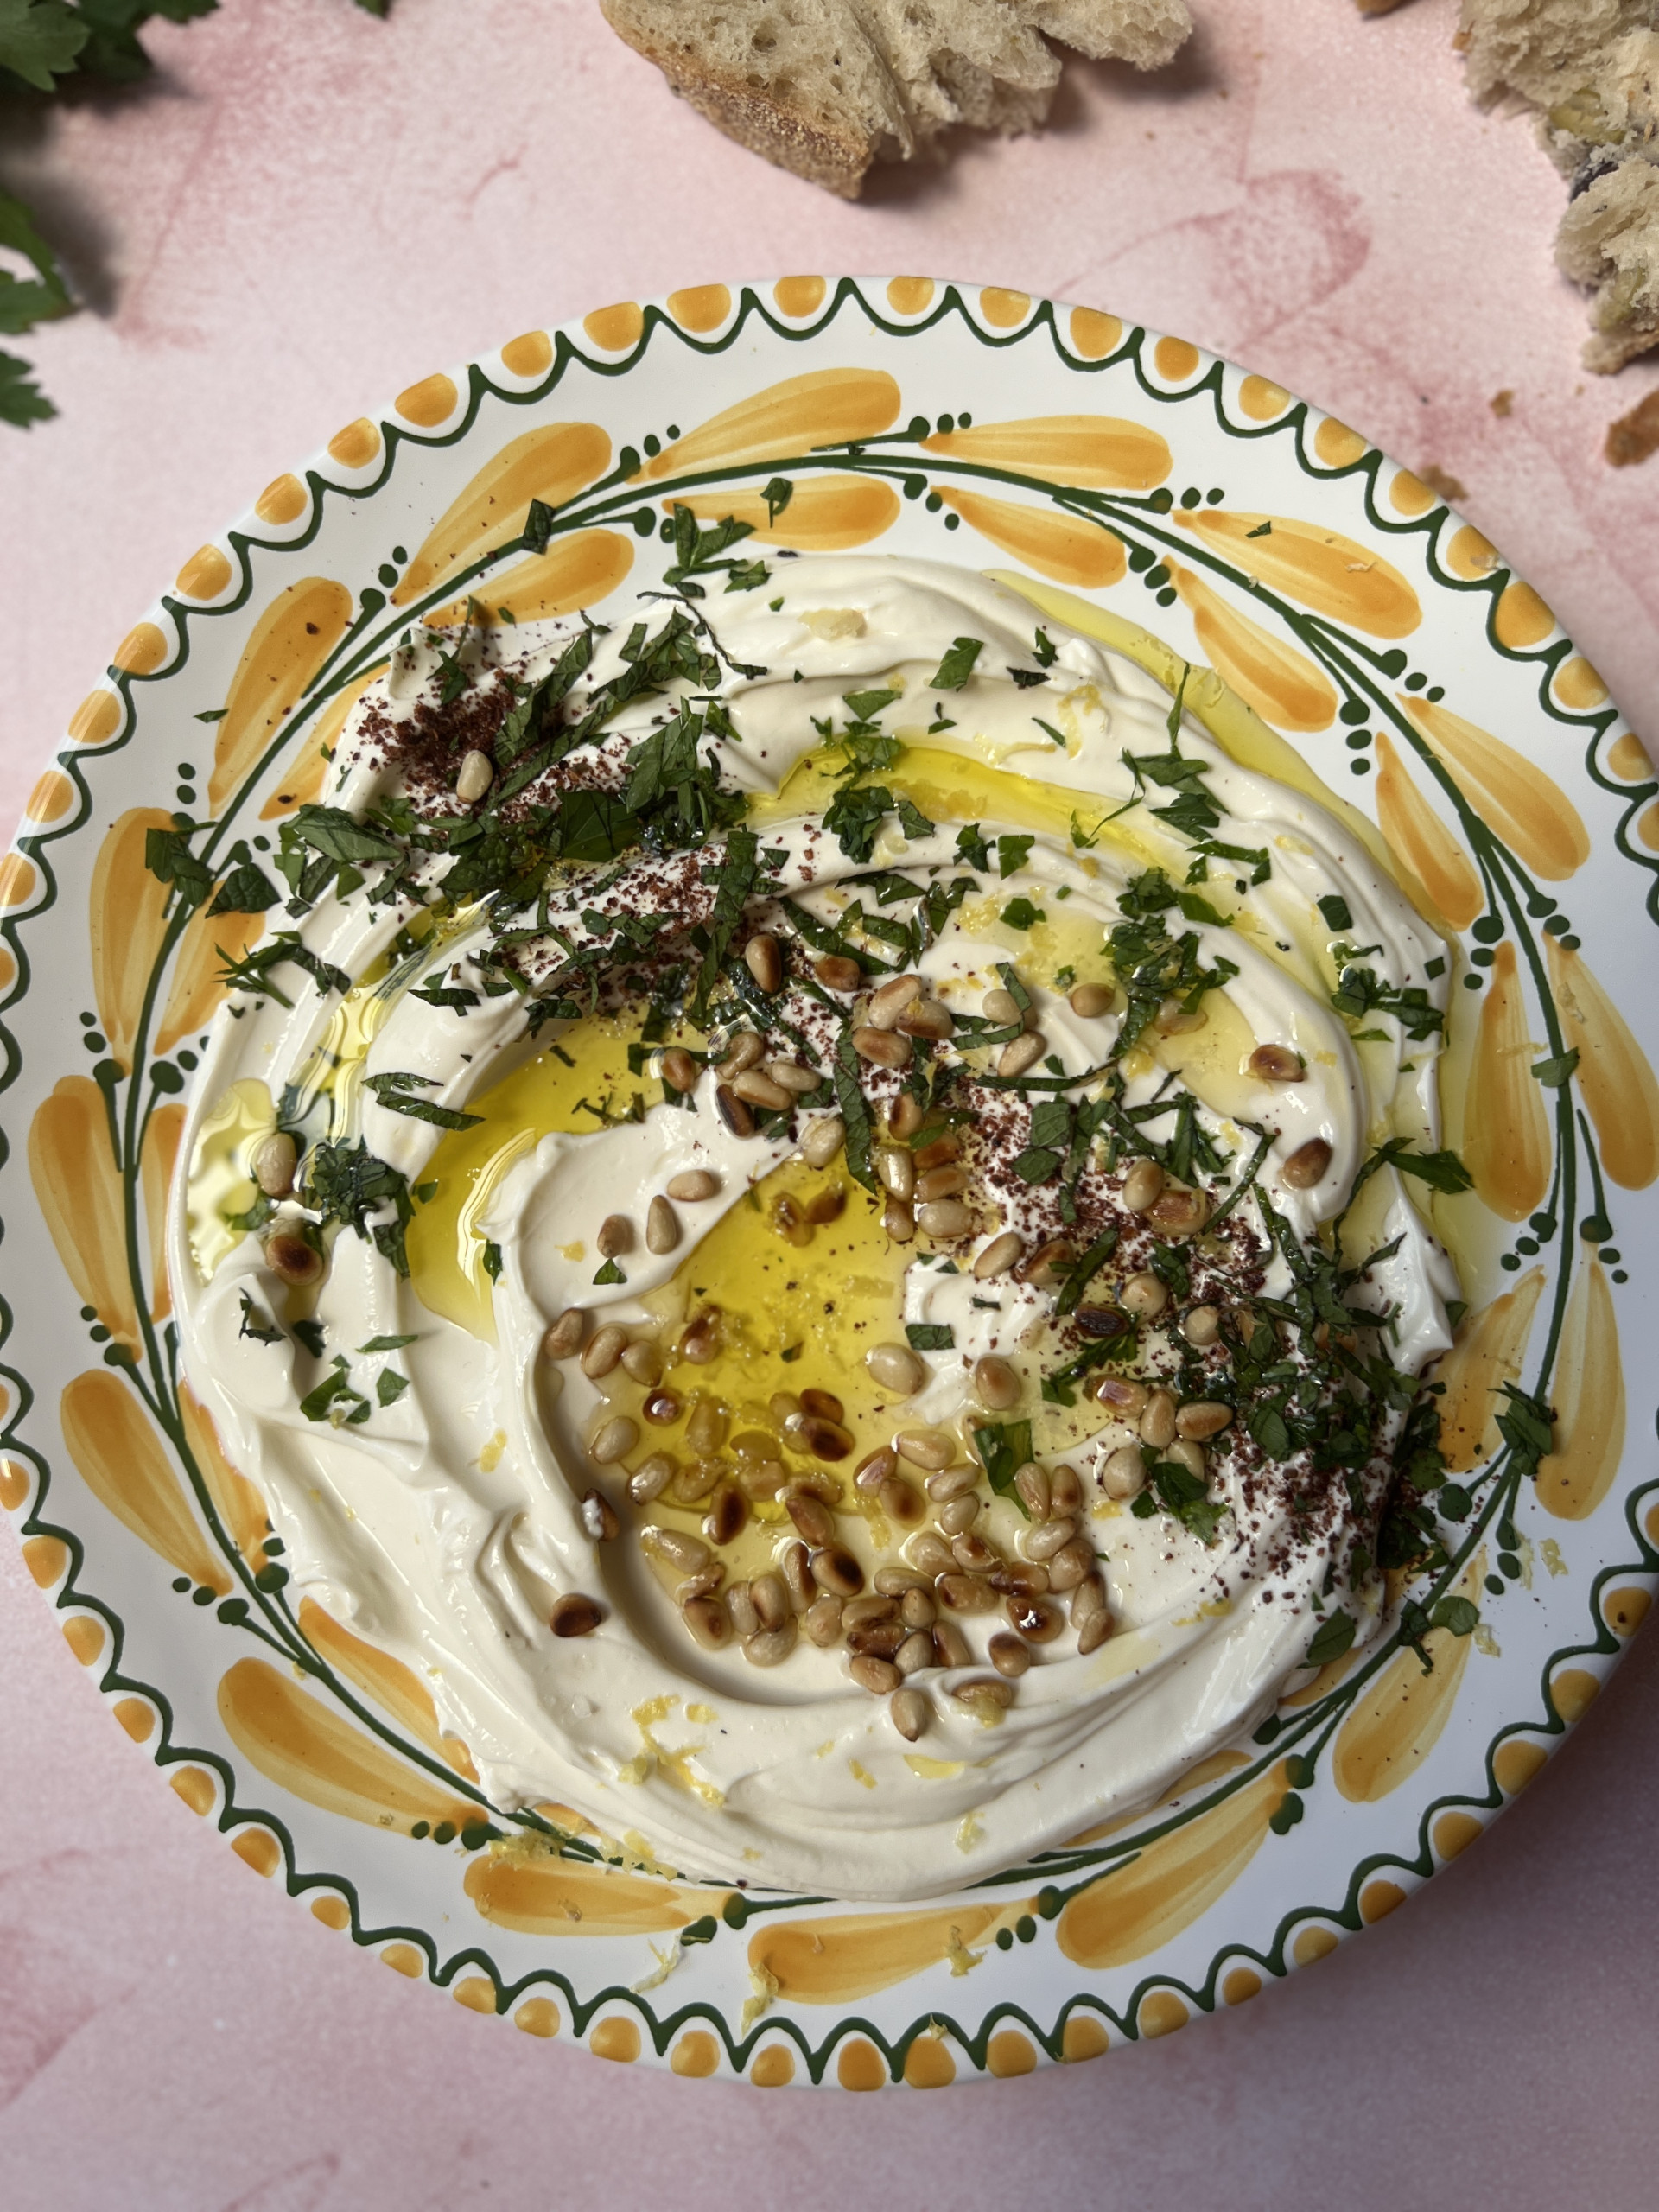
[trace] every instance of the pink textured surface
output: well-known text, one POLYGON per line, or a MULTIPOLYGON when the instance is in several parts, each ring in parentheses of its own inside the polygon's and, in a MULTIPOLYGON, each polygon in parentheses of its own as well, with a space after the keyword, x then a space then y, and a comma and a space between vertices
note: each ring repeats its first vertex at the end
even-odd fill
MULTIPOLYGON (((7 166, 69 239, 92 311, 41 334, 34 348, 63 419, 0 443, 5 512, 0 822, 6 825, 112 641, 191 550, 281 469, 415 378, 519 330, 700 279, 800 270, 914 270, 1005 283, 1103 306, 1219 348, 1338 413, 1410 464, 1440 463, 1468 486, 1465 510, 1542 591, 1642 728, 1659 702, 1659 466, 1613 474, 1599 458, 1605 424, 1651 387, 1652 368, 1600 382, 1579 369, 1582 302, 1553 278, 1548 247, 1562 189, 1523 126, 1471 112, 1449 49, 1453 0, 1365 23, 1345 0, 1195 0, 1201 35, 1163 79, 1074 67, 1046 141, 969 146, 943 175, 884 177, 864 206, 846 208, 725 145, 607 34, 591 0, 399 0, 385 26, 338 0, 230 0, 207 22, 150 35, 162 73, 136 99, 79 105, 37 142, 16 130, 7 166)), ((1642 1646, 1564 1754, 1487 1840, 1389 1922, 1240 2012, 1094 2068, 861 2107, 852 2159, 844 2105, 672 2080, 537 2043, 387 1974, 252 1876, 119 1734, 7 1544, 0 1547, 0 1663, 8 1784, 0 1804, 0 2201, 20 2207, 322 2212, 506 2200, 700 2207, 766 2192, 807 2212, 843 2202, 849 2171, 929 2207, 1228 2202, 1245 2211, 1412 2202, 1645 2207, 1659 2135, 1648 2056, 1659 2017, 1647 1891, 1659 1802, 1659 1643, 1642 1646)))

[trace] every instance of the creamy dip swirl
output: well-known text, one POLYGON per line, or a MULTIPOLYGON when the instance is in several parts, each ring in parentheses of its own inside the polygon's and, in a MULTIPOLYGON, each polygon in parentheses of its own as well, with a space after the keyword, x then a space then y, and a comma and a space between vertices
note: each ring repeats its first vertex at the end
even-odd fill
MULTIPOLYGON (((498 901, 441 901, 446 859, 386 871, 368 861, 319 897, 297 926, 323 976, 272 970, 291 1005, 253 995, 218 1016, 194 1088, 169 1244, 182 1354, 237 1465, 258 1484, 297 1592, 395 1656, 429 1689, 503 1814, 547 1808, 692 1876, 868 1899, 943 1894, 1168 1791, 1186 1768, 1269 1709, 1323 1624, 1345 1611, 1358 1641, 1375 1632, 1382 1585, 1370 1565, 1389 1452, 1416 1372, 1447 1344, 1455 1278, 1393 1164, 1374 1165, 1385 1140, 1435 1143, 1446 949, 1336 815, 1233 758, 1141 667, 1009 589, 951 567, 873 557, 779 560, 760 587, 692 608, 718 670, 699 753, 746 795, 762 850, 741 915, 719 917, 722 852, 632 852, 619 865, 556 869, 539 909, 530 893, 503 982, 498 901), (817 1484, 865 1584, 916 1552, 874 1489, 817 1455, 798 1407, 809 1389, 842 1399, 860 1449, 922 1431, 934 1460, 991 1465, 1006 1446, 1075 1470, 1113 1632, 1081 1652, 1058 1600, 1007 1702, 957 1694, 986 1680, 996 1610, 945 1615, 949 1639, 906 1686, 925 1700, 924 1733, 849 1675, 848 1646, 798 1637, 780 1663, 757 1668, 740 1635, 709 1649, 690 1635, 649 1526, 696 1538, 707 1498, 630 1498, 628 1483, 660 1448, 690 1461, 684 1426, 653 1431, 645 1402, 665 1392, 684 1422, 702 1386, 695 1353, 721 1344, 706 1393, 708 1452, 745 1481, 746 1527, 720 1554, 724 1590, 753 1582, 797 1542, 788 1510, 753 1468, 817 1484), (879 1200, 851 1178, 911 1072, 868 1062, 846 1042, 890 969, 944 1006, 956 1028, 934 1064, 963 1070, 948 1128, 968 1185, 939 1235, 889 1242, 879 1200), (1378 1411, 1357 1465, 1311 1473, 1236 1385, 1274 1361, 1340 1427, 1299 1331, 1276 1313, 1329 1245, 1363 1168, 1344 1236, 1358 1357, 1393 1363, 1394 1402, 1378 1411), (1099 1478, 1138 1432, 1091 1394, 1110 1375, 1236 1410, 1198 1483, 1204 1510, 1174 1511, 1155 1484, 1131 1503, 1099 1478), (390 1207, 320 1227, 299 1194, 263 1207, 249 1176, 259 1143, 280 1123, 307 1144, 355 1145, 407 1181, 409 1274, 390 1207), (830 1078, 751 1135, 702 1064, 688 1107, 663 1101, 664 1039, 728 1053, 734 1038, 782 1013, 764 1046, 830 1078), (700 1030, 640 1020, 676 942, 683 977, 726 928, 774 935, 787 956, 776 1000, 727 981, 700 1030), (1219 983, 1164 1004, 1125 1050, 1111 933, 1137 916, 1219 983), (1222 1218, 1183 1238, 1127 1210, 1125 1129, 1147 1133, 1222 1218), (657 1346, 592 1376, 543 1340, 569 1309, 657 1346), (1031 1116, 1046 1101, 1075 1111, 1110 1093, 1116 1118, 1045 1163, 1031 1116), (665 1252, 644 1241, 648 1204, 679 1174, 705 1170, 715 1194, 672 1207, 678 1241, 665 1252), (824 817, 837 790, 887 789, 855 859, 824 817), (295 1287, 270 1264, 273 1227, 327 1249, 320 1285, 295 1287), (912 1340, 921 1387, 884 1394, 857 1356, 912 1340), (799 1154, 830 1116, 844 1111, 849 1142, 817 1182, 799 1154), (1023 1394, 991 1413, 975 1396, 976 1363, 1006 1358, 1023 1394), (975 1274, 974 1258, 1011 1232, 1048 1270, 975 1274), (569 1111, 590 1071, 636 1039, 632 1079, 569 1111), (870 963, 855 994, 813 979, 825 943, 870 963), (1020 1021, 1043 1041, 1021 1090, 995 1078, 1020 1021), (1135 1328, 1117 1301, 1130 1278, 1165 1282, 1165 1309, 1135 1328), (1085 1245, 1108 1228, 1118 1243, 1058 1312, 1061 1288, 1085 1245), (1030 1001, 1001 1042, 984 1000, 1013 982, 1030 1001), (549 1624, 572 1593, 593 1599, 598 1625, 556 1636, 549 1624), (1200 1304, 1232 1317, 1196 1349, 1183 1316, 1200 1304), (601 1468, 588 1447, 618 1421, 632 1441, 601 1468), (1265 1080, 1250 1055, 1283 1047, 1300 1073, 1265 1080), (626 1217, 630 1248, 601 1261, 601 1225, 626 1217), (784 1342, 815 1287, 823 1315, 784 1342)), ((454 814, 434 778, 481 744, 581 634, 576 625, 415 635, 370 690, 342 739, 327 799, 359 818, 392 799, 454 814), (448 695, 464 679, 458 743, 442 736, 448 695)), ((627 756, 716 671, 693 669, 614 715, 527 798, 626 781, 627 756)), ((996 1560, 1018 1562, 1041 1527, 982 1479, 974 1532, 996 1560)), ((631 617, 599 639, 560 712, 571 723, 628 664, 631 617)), ((913 1519, 938 1530, 921 1466, 901 1458, 913 1519)))

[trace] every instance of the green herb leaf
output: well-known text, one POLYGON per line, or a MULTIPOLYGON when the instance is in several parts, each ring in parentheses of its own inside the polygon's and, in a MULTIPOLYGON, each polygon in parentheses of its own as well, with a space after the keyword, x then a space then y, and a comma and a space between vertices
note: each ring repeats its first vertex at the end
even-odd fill
POLYGON ((1045 668, 1052 666, 1058 658, 1057 649, 1043 628, 1039 627, 1035 632, 1033 657, 1045 668))
POLYGON ((1009 901, 1001 911, 1001 919, 1008 926, 1020 931, 1027 931, 1046 918, 1045 910, 1036 907, 1029 899, 1022 895, 1009 901))
POLYGON ((997 837, 998 873, 1001 878, 1005 880, 1025 866, 1035 841, 1034 836, 1004 834, 997 837))
POLYGON ((314 1319, 308 1318, 295 1321, 292 1325, 292 1333, 315 1358, 321 1358, 324 1355, 326 1332, 324 1325, 314 1319))
POLYGON ((626 1277, 613 1259, 607 1259, 596 1273, 593 1280, 595 1285, 615 1285, 626 1283, 626 1277))
POLYGON ((1014 1479, 1018 1469, 1033 1459, 1033 1426, 1029 1418, 1014 1422, 987 1424, 972 1428, 972 1440, 992 1486, 997 1494, 1019 1499, 1014 1479))
POLYGON ((1351 912, 1344 898, 1339 893, 1321 895, 1316 902, 1328 926, 1335 931, 1350 932, 1354 925, 1351 912))
POLYGON ((1356 1621, 1344 1610, 1338 1609, 1325 1617, 1311 1640, 1306 1654, 1306 1664, 1317 1668, 1325 1666, 1345 1654, 1352 1645, 1357 1630, 1356 1621))
POLYGON ((305 1156, 302 1195, 307 1205, 321 1216, 322 1225, 338 1222, 373 1243, 402 1277, 410 1273, 404 1235, 414 1211, 406 1177, 368 1151, 365 1141, 359 1139, 355 1146, 326 1141, 315 1144, 305 1156))
POLYGON ((1532 1065, 1529 1072, 1542 1086, 1559 1090, 1568 1082, 1579 1065, 1580 1054, 1578 1048, 1573 1048, 1560 1055, 1544 1059, 1532 1065))
POLYGON ((283 1343, 285 1334, 282 1328, 274 1325, 268 1326, 263 1323, 251 1298, 245 1290, 238 1294, 241 1315, 238 1336, 266 1344, 283 1343))
POLYGON ((868 1107, 860 1083, 861 1063, 853 1045, 850 1026, 843 1027, 837 1040, 833 1080, 837 1104, 845 1126, 844 1150, 849 1170, 862 1186, 874 1193, 879 1188, 872 1161, 872 1133, 868 1107))
POLYGON ((50 92, 54 89, 54 78, 72 73, 91 34, 89 25, 65 0, 0 0, 0 68, 8 69, 35 90, 50 92))
POLYGON ((928 688, 936 690, 959 690, 965 686, 972 674, 976 662, 983 647, 983 641, 970 637, 958 637, 944 656, 928 688))
POLYGON ((364 1078, 364 1087, 372 1093, 380 1105, 388 1110, 452 1131, 462 1130, 480 1124, 485 1116, 444 1107, 410 1095, 416 1086, 429 1086, 437 1079, 402 1071, 387 1071, 364 1078))
POLYGON ((394 1351, 420 1340, 420 1332, 378 1335, 357 1348, 360 1355, 366 1355, 394 1351))
POLYGON ((950 1325, 919 1323, 906 1324, 906 1338, 911 1348, 918 1351, 939 1351, 955 1348, 954 1330, 950 1325))
POLYGON ((386 1367, 380 1371, 376 1382, 376 1396, 380 1407, 386 1408, 396 1402, 410 1389, 410 1379, 398 1370, 386 1367))
POLYGON ((1478 1607, 1467 1598, 1457 1595, 1448 1595, 1438 1600, 1429 1613, 1429 1625, 1460 1637, 1471 1635, 1479 1624, 1478 1607))

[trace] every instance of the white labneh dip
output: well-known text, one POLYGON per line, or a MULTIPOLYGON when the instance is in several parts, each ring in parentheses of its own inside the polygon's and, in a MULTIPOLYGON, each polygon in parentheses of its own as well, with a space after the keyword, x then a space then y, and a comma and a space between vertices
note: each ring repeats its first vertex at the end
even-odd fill
POLYGON ((873 1900, 946 1894, 1157 1799, 1199 1758, 1259 1724, 1292 1676, 1377 1632, 1377 1527, 1421 1368, 1446 1348, 1456 1278, 1398 1161, 1434 1156, 1448 950, 1338 812, 1233 757, 1185 696, 1143 667, 995 581, 908 559, 771 556, 753 588, 652 593, 618 616, 412 633, 352 712, 322 799, 283 827, 283 903, 203 1052, 169 1215, 169 1262, 188 1379, 267 1504, 291 1591, 413 1671, 495 1811, 697 1878, 873 1900))

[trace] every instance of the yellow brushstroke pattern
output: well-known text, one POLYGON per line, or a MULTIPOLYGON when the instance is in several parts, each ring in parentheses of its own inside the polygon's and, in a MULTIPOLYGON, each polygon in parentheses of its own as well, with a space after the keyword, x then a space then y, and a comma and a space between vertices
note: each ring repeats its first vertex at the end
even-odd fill
POLYGON ((1173 466, 1170 448, 1159 432, 1135 422, 1102 416, 1075 415, 972 425, 969 429, 936 433, 921 442, 925 450, 970 463, 1011 469, 1048 482, 1100 489, 1149 490, 1164 481, 1173 466))
POLYGON ((385 661, 374 664, 334 694, 322 709, 289 762, 284 764, 276 790, 267 798, 261 810, 261 821, 276 820, 320 798, 330 762, 324 755, 335 750, 351 713, 365 692, 387 671, 385 661))
POLYGON ((1379 822, 1406 888, 1421 910, 1459 931, 1466 930, 1482 911, 1485 901, 1479 877, 1465 850, 1420 792, 1386 731, 1376 736, 1377 772, 1376 788, 1379 822))
POLYGON ((543 425, 508 442, 480 469, 428 536, 391 594, 392 604, 402 607, 423 597, 453 575, 522 533, 531 499, 558 507, 600 476, 611 464, 611 443, 607 434, 596 424, 576 423, 543 425))
POLYGON ((1402 693, 1400 702, 1442 760, 1469 800, 1531 870, 1550 881, 1571 876, 1590 855, 1590 839, 1580 817, 1561 787, 1518 751, 1438 703, 1402 693))
POLYGON ((1492 1456, 1502 1442, 1496 1424, 1501 1384, 1517 1382, 1544 1276, 1542 1269, 1534 1268, 1509 1291, 1461 1321, 1453 1347, 1440 1362, 1438 1377, 1445 1387, 1440 1402, 1440 1446, 1451 1472, 1467 1473, 1492 1456))
POLYGON ((112 1056, 126 1071, 130 1069, 133 1044, 151 971, 164 935, 168 888, 145 868, 146 836, 151 829, 169 830, 171 815, 161 809, 133 809, 121 815, 104 836, 94 868, 89 898, 89 934, 93 992, 101 1027, 112 1056))
POLYGON ((156 1038, 155 1051, 163 1054, 185 1038, 206 1027, 222 1001, 224 962, 242 958, 264 935, 267 921, 264 914, 226 912, 213 918, 205 905, 192 917, 181 935, 166 1004, 156 1038))
POLYGON ((468 1780, 477 1781, 476 1770, 463 1743, 442 1732, 434 1700, 425 1687, 408 1667, 346 1630, 311 1599, 302 1599, 298 1617, 301 1632, 321 1656, 391 1715, 393 1719, 468 1780))
POLYGON ((1265 514, 1210 508, 1179 512, 1172 518, 1249 575, 1316 612, 1379 637, 1401 638, 1412 634, 1421 621, 1418 594, 1403 575, 1374 551, 1350 538, 1313 524, 1265 514))
MULTIPOLYGON (((551 619, 597 603, 621 584, 631 569, 634 555, 631 540, 614 531, 592 529, 556 542, 549 551, 479 580, 470 602, 471 618, 494 627, 505 618, 518 623, 551 619)), ((422 620, 429 626, 458 626, 469 618, 469 600, 463 597, 428 613, 422 620)))
POLYGON ((269 1523, 264 1501, 255 1484, 233 1466, 225 1453, 213 1419, 187 1384, 180 1387, 180 1405, 187 1440, 219 1519, 245 1562, 256 1573, 269 1564, 262 1545, 269 1523))
POLYGON ((477 1802, 448 1793, 423 1770, 404 1762, 285 1675, 259 1658, 245 1658, 236 1662, 220 1680, 217 1701, 220 1719, 235 1745, 268 1780, 321 1809, 380 1828, 407 1832, 417 1821, 461 1826, 482 1816, 477 1802))
POLYGON ((1120 582, 1128 569, 1125 546, 1112 532, 1079 518, 1002 500, 941 484, 934 487, 941 499, 981 535, 1037 572, 1061 584, 1081 588, 1102 588, 1120 582))
POLYGON ((283 588, 260 615, 245 648, 226 698, 225 713, 215 731, 214 765, 208 784, 208 811, 217 817, 256 765, 346 632, 353 611, 353 595, 344 585, 326 578, 306 578, 283 588))
POLYGON ((165 1257, 166 1203, 188 1111, 181 1102, 174 1101, 153 1110, 143 1135, 141 1160, 141 1181, 149 1268, 151 1319, 162 1319, 171 1309, 170 1287, 165 1257))
MULTIPOLYGON (((1432 1751, 1451 1714, 1474 1640, 1444 1629, 1433 1629, 1422 1639, 1433 1667, 1427 1674, 1415 1649, 1402 1649, 1362 1694, 1338 1733, 1332 1752, 1332 1773, 1341 1794, 1353 1802, 1377 1802, 1409 1779, 1432 1751)), ((1457 1581, 1456 1594, 1478 1601, 1487 1560, 1484 1547, 1473 1556, 1457 1581)))
POLYGON ((902 397, 896 381, 884 371, 848 367, 816 371, 780 382, 747 397, 682 437, 648 461, 631 481, 646 483, 683 473, 783 457, 880 434, 898 419, 902 397))
POLYGON ((1268 1822, 1290 1790, 1282 1761, 1206 1814, 1146 1847, 1137 1857, 1093 1883, 1067 1904, 1055 1925, 1060 1950, 1075 1963, 1098 1971, 1146 1957, 1187 1928, 1222 1896, 1252 1859, 1268 1831, 1268 1822))
POLYGON ((1535 1487, 1540 1503, 1555 1517, 1573 1521, 1587 1518, 1607 1496, 1618 1471, 1624 1442, 1625 1397, 1617 1318, 1611 1293, 1599 1257, 1586 1252, 1568 1300, 1550 1393, 1555 1414, 1554 1447, 1540 1463, 1535 1487))
POLYGON ((841 2004, 865 1998, 940 1963, 958 1948, 991 1941, 998 1929, 1033 1910, 1032 1899, 995 1904, 982 1903, 924 1912, 894 1912, 768 1923, 751 1940, 747 1951, 751 1972, 762 1968, 775 1977, 780 1997, 798 2004, 841 2004))
POLYGON ((117 1341, 136 1348, 139 1332, 128 1268, 124 1194, 111 1143, 105 1101, 97 1084, 89 1077, 63 1077, 35 1111, 29 1134, 29 1169, 35 1196, 62 1262, 84 1304, 95 1309, 99 1320, 117 1341))
POLYGON ((1598 1135, 1604 1172, 1623 1188, 1645 1188, 1659 1176, 1659 1090, 1651 1065, 1628 1027, 1579 952, 1545 937, 1548 965, 1566 1043, 1580 1053, 1574 1078, 1598 1135))
POLYGON ((1301 733, 1324 730, 1334 721, 1339 702, 1334 687, 1310 659, 1231 606, 1192 571, 1172 565, 1171 579, 1184 602, 1192 611, 1197 639, 1220 675, 1268 722, 1280 729, 1301 733))
POLYGON ((720 493, 688 494, 681 501, 705 525, 728 518, 750 524, 755 540, 810 551, 839 551, 867 543, 885 532, 897 518, 902 503, 892 486, 880 480, 838 474, 798 480, 788 503, 773 518, 760 492, 745 488, 720 493))
POLYGON ((1529 1033, 1529 1014, 1513 945, 1506 940, 1498 945, 1484 999, 1465 1096, 1463 1157, 1484 1204, 1507 1221, 1519 1222, 1538 1209, 1549 1188, 1552 1158, 1551 1133, 1543 1087, 1529 1073, 1539 1054, 1529 1033))
POLYGON ((468 1866, 463 1887, 479 1913, 486 1921, 529 1935, 569 1936, 653 1934, 676 1930, 709 1913, 719 1914, 729 1893, 702 1890, 683 1890, 663 1879, 563 1859, 547 1853, 528 1854, 517 1843, 504 1850, 496 1847, 477 1856, 468 1866))
POLYGON ((111 1513, 181 1573, 224 1596, 232 1588, 229 1570, 212 1549, 165 1444, 133 1390, 107 1368, 84 1372, 65 1387, 60 1402, 60 1421, 67 1448, 89 1488, 111 1513))

